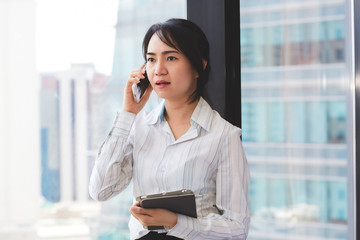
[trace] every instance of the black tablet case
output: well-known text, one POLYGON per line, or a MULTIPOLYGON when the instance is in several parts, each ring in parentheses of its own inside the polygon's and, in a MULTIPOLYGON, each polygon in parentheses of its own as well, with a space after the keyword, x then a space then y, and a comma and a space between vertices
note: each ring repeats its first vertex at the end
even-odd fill
MULTIPOLYGON (((183 189, 183 190, 176 191, 164 193, 140 196, 136 199, 140 204, 141 207, 146 208, 159 208, 166 209, 175 213, 181 214, 195 218, 197 217, 196 208, 195 197, 194 193, 190 190, 183 189)), ((163 229, 163 226, 149 226, 148 229, 150 230, 163 229)))

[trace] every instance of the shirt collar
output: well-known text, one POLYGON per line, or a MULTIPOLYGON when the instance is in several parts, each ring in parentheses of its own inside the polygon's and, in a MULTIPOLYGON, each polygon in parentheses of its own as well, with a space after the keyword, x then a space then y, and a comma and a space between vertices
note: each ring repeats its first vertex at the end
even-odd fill
POLYGON ((210 131, 210 129, 212 122, 212 117, 213 111, 212 109, 206 101, 201 97, 191 117, 191 120, 202 127, 203 128, 207 131, 210 131))
POLYGON ((158 121, 161 122, 165 119, 164 118, 165 102, 163 99, 162 102, 152 111, 149 114, 146 118, 146 122, 151 125, 156 124, 158 121))
MULTIPOLYGON (((211 128, 213 110, 212 109, 206 101, 201 97, 200 97, 199 101, 191 117, 191 120, 192 124, 195 123, 205 129, 206 131, 210 131, 210 126, 211 128)), ((164 116, 165 106, 165 101, 163 100, 160 105, 153 110, 148 116, 146 120, 148 124, 155 124, 158 122, 162 123, 161 122, 165 120, 164 116)))

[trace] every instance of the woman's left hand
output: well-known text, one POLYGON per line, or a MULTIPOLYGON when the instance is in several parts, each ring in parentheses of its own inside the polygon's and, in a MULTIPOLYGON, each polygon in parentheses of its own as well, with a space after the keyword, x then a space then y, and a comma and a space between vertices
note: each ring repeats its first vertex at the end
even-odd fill
POLYGON ((177 223, 177 215, 174 213, 165 209, 147 209, 140 207, 138 202, 137 202, 132 206, 130 208, 130 212, 144 227, 151 226, 166 226, 171 228, 174 227, 177 223))

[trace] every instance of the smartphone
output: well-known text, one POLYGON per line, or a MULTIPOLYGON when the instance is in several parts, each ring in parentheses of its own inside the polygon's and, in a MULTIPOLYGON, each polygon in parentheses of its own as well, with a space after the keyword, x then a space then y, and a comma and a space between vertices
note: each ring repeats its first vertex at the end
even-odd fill
POLYGON ((144 74, 145 78, 144 79, 140 79, 140 83, 134 84, 133 83, 132 89, 135 101, 138 102, 140 102, 140 100, 146 91, 147 87, 148 88, 150 84, 146 71, 146 69, 144 74))

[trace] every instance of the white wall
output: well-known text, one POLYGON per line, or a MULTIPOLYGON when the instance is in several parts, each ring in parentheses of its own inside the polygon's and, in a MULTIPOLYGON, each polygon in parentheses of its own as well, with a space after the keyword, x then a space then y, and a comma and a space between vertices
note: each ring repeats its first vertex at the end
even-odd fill
POLYGON ((36 239, 34 224, 38 218, 38 213, 40 201, 40 142, 39 135, 40 131, 39 124, 39 84, 36 72, 35 59, 35 0, 0 0, 0 239, 13 239, 13 233, 20 234, 23 239, 36 239))

